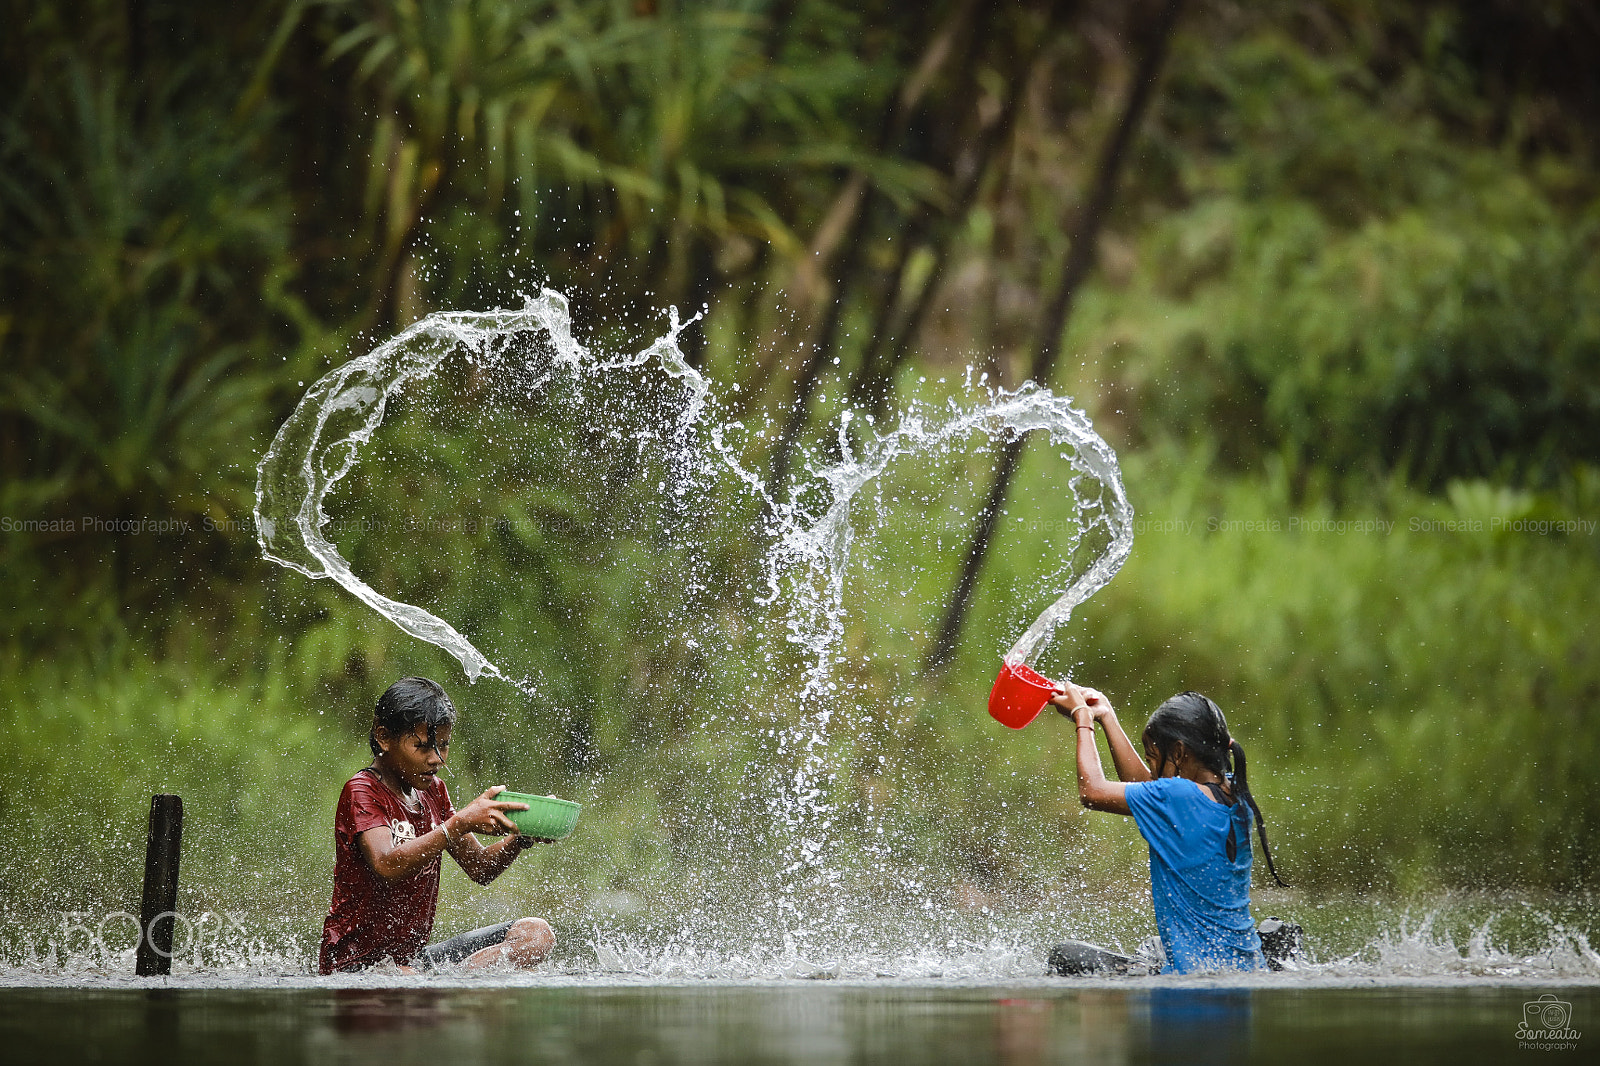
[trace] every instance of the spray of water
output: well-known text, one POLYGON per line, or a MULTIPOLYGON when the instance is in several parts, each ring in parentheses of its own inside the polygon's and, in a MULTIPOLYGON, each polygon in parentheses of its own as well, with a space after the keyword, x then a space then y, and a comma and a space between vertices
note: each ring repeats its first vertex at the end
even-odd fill
MULTIPOLYGON (((1130 553, 1133 523, 1115 455, 1071 401, 1030 385, 1013 391, 973 389, 944 404, 913 404, 889 427, 844 411, 830 457, 813 457, 797 485, 777 498, 758 472, 760 434, 726 418, 708 383, 681 355, 677 313, 665 335, 636 353, 598 354, 574 340, 566 299, 548 289, 516 310, 434 314, 315 382, 282 427, 259 466, 255 518, 264 555, 310 578, 333 580, 403 631, 453 654, 469 678, 515 678, 510 659, 495 663, 456 627, 430 611, 379 592, 358 576, 330 539, 326 503, 383 424, 390 399, 433 377, 452 356, 529 394, 566 383, 580 400, 583 382, 608 377, 613 388, 655 373, 671 385, 669 410, 643 405, 615 435, 620 447, 647 448, 666 476, 645 486, 662 497, 663 524, 694 537, 709 526, 675 517, 728 506, 729 492, 751 507, 757 564, 749 575, 749 600, 772 614, 750 660, 735 665, 759 692, 795 692, 795 711, 778 719, 774 757, 752 780, 746 797, 771 828, 772 855, 747 869, 726 869, 722 910, 703 899, 648 922, 623 922, 596 905, 564 927, 566 951, 554 966, 578 980, 626 973, 651 979, 812 977, 1011 980, 1040 973, 1039 945, 1072 932, 1128 948, 1148 931, 1148 898, 1132 887, 1117 901, 1063 893, 1050 903, 998 919, 983 909, 954 914, 934 902, 934 872, 894 856, 887 838, 855 827, 854 855, 840 845, 842 813, 830 803, 837 715, 852 709, 839 678, 849 615, 851 558, 867 550, 868 496, 903 462, 973 454, 1030 433, 1052 444, 1070 492, 1060 503, 1076 525, 1062 547, 1063 565, 1045 581, 1051 602, 1004 654, 1011 661, 1035 661, 1075 608, 1111 580, 1130 553), (861 904, 871 878, 899 900, 873 915, 861 904), (800 652, 803 682, 788 685, 779 646, 800 652), (767 938, 745 919, 759 905, 767 938)), ((1556 926, 1503 944, 1482 924, 1463 946, 1427 917, 1419 923, 1361 920, 1302 977, 1338 981, 1370 974, 1594 975, 1600 962, 1582 932, 1556 926)), ((179 971, 272 979, 298 968, 303 922, 291 914, 280 934, 264 938, 228 924, 185 949, 179 971)), ((125 973, 129 948, 112 938, 85 949, 85 932, 38 936, 0 962, 73 982, 85 974, 125 973)), ((716 644, 715 621, 684 612, 663 621, 704 644, 716 644)), ((721 647, 750 655, 752 644, 727 639, 721 647)))
POLYGON ((360 579, 324 532, 328 520, 324 502, 357 462, 359 452, 383 421, 390 398, 412 383, 431 377, 445 359, 456 352, 491 371, 511 358, 526 364, 530 336, 542 339, 549 359, 526 386, 536 389, 561 369, 615 369, 658 360, 664 372, 686 382, 690 396, 674 433, 688 433, 699 419, 708 390, 705 379, 686 364, 675 340, 683 326, 674 307, 669 333, 638 354, 602 360, 572 338, 568 301, 561 294, 547 288, 536 298, 529 297, 520 310, 432 313, 365 355, 356 358, 316 380, 281 427, 258 466, 254 513, 259 544, 267 558, 315 579, 330 578, 408 634, 444 649, 457 659, 471 682, 485 674, 507 680, 507 676, 450 623, 423 608, 385 596, 360 579))
MULTIPOLYGON (((740 468, 743 479, 762 495, 777 518, 775 544, 768 558, 768 602, 781 596, 786 579, 793 604, 789 624, 791 639, 810 648, 820 665, 842 633, 841 607, 852 539, 851 513, 858 496, 899 458, 966 446, 975 435, 999 444, 1035 430, 1045 435, 1051 444, 1068 448, 1060 457, 1070 468, 1076 528, 1066 554, 1093 530, 1103 530, 1105 547, 1018 639, 1005 656, 1007 662, 1034 659, 1076 607, 1106 585, 1123 565, 1132 547, 1133 511, 1126 498, 1115 453, 1093 429, 1088 417, 1067 399, 1027 382, 1018 390, 992 392, 987 403, 965 408, 953 401, 942 411, 914 405, 891 432, 869 436, 859 457, 853 455, 849 431, 854 412, 843 413, 838 430, 838 446, 844 460, 815 468, 813 473, 827 486, 826 504, 820 514, 807 513, 794 489, 783 506, 775 505, 756 476, 740 468)), ((819 665, 813 685, 823 672, 819 665)))
MULTIPOLYGON (((813 463, 810 482, 791 488, 783 501, 773 499, 759 475, 743 464, 728 441, 730 426, 712 426, 713 445, 746 486, 760 497, 770 521, 762 603, 785 603, 787 639, 805 650, 808 670, 797 697, 802 722, 782 736, 778 754, 799 759, 765 801, 771 818, 795 835, 794 859, 784 869, 783 898, 811 897, 837 882, 841 863, 830 846, 837 813, 827 799, 835 773, 827 751, 830 725, 842 701, 833 678, 845 627, 847 581, 863 493, 903 459, 969 451, 977 440, 992 447, 1033 431, 1047 438, 1068 468, 1074 525, 1064 554, 1069 555, 1088 536, 1100 551, 1015 643, 1005 658, 1020 662, 1036 655, 1074 608, 1111 580, 1131 550, 1133 514, 1124 491, 1115 454, 1071 401, 1029 383, 1014 391, 993 391, 974 406, 951 400, 940 408, 914 403, 893 428, 879 433, 870 422, 858 426, 855 412, 844 411, 837 426, 837 461, 813 463), (862 444, 852 446, 852 428, 862 444)), ((836 898, 828 922, 849 924, 850 904, 836 898)))
POLYGON ((914 406, 894 430, 869 437, 860 458, 851 455, 849 411, 839 421, 841 461, 813 469, 827 489, 820 514, 801 506, 797 489, 780 505, 730 444, 728 424, 703 425, 710 388, 704 377, 687 363, 676 341, 685 324, 673 307, 669 332, 636 354, 601 358, 573 339, 566 297, 548 288, 517 310, 432 313, 373 350, 328 373, 312 385, 275 437, 258 466, 255 513, 258 538, 265 557, 314 579, 330 578, 410 635, 438 646, 457 658, 469 679, 509 676, 451 624, 423 608, 383 595, 360 578, 324 533, 328 520, 324 504, 382 423, 389 399, 411 383, 429 378, 453 352, 491 370, 526 355, 530 333, 544 340, 552 357, 525 387, 536 389, 560 369, 604 371, 653 363, 686 386, 688 394, 669 434, 682 452, 692 450, 697 433, 706 429, 715 452, 764 503, 772 519, 766 573, 769 603, 790 592, 789 638, 812 652, 804 699, 811 699, 826 685, 830 650, 841 636, 843 590, 852 537, 851 508, 859 493, 901 456, 946 448, 980 433, 999 441, 1037 430, 1070 450, 1062 454, 1076 474, 1071 483, 1081 535, 1097 525, 1106 529, 1106 547, 1017 640, 1006 660, 1021 661, 1034 657, 1075 608, 1111 580, 1131 550, 1133 521, 1114 453, 1070 400, 1029 384, 1014 392, 996 391, 984 405, 933 412, 914 406))
POLYGON ((635 354, 600 357, 574 340, 566 299, 549 289, 517 311, 434 314, 314 383, 278 435, 259 466, 256 517, 265 555, 312 578, 331 578, 406 632, 447 650, 470 677, 513 678, 450 623, 421 607, 384 595, 359 578, 325 533, 328 518, 324 504, 383 421, 388 400, 409 385, 431 376, 455 352, 477 368, 513 379, 525 393, 545 388, 557 374, 591 378, 629 367, 649 367, 683 385, 674 419, 632 427, 630 437, 650 437, 680 470, 660 490, 683 498, 690 483, 711 487, 713 467, 759 503, 762 571, 752 577, 753 600, 782 614, 783 638, 804 653, 804 683, 796 687, 769 676, 770 689, 791 692, 796 713, 778 731, 769 773, 749 790, 767 816, 781 860, 764 880, 764 893, 782 912, 785 935, 809 926, 849 924, 852 905, 835 845, 838 813, 828 799, 836 776, 829 749, 830 730, 843 698, 834 680, 847 616, 846 589, 864 492, 904 459, 959 455, 1035 433, 1050 440, 1068 469, 1073 525, 1067 556, 1089 535, 1099 550, 1058 596, 1006 654, 1017 661, 1035 655, 1076 606, 1108 582, 1129 554, 1133 523, 1114 453, 1070 400, 1029 384, 1015 391, 966 389, 968 400, 910 407, 892 428, 882 429, 848 411, 839 419, 837 459, 811 461, 809 473, 777 500, 740 447, 750 441, 743 424, 721 420, 706 379, 686 363, 677 342, 682 327, 674 308, 668 333, 635 354))

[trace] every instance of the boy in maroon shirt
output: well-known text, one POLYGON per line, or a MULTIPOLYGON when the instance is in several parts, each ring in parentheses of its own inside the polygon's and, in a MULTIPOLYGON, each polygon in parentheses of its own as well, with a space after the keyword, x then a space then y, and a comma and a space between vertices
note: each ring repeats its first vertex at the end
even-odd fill
POLYGON ((528 809, 525 804, 496 801, 504 785, 491 788, 457 812, 437 771, 444 765, 456 711, 441 686, 425 678, 402 678, 379 699, 369 740, 375 759, 345 784, 334 819, 337 848, 333 895, 319 950, 319 972, 356 972, 389 957, 408 972, 456 962, 472 967, 507 963, 522 967, 537 965, 554 947, 554 936, 544 919, 528 918, 479 929, 430 947, 443 853, 447 852, 477 884, 487 884, 505 870, 534 839, 512 835, 485 848, 472 834, 515 834, 516 828, 503 811, 528 809))

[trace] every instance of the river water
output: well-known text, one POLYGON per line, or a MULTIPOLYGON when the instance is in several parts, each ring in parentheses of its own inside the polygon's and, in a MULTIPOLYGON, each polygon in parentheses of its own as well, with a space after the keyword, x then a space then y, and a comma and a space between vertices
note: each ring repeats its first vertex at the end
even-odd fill
POLYGON ((0 1023, 12 1062, 352 1063, 751 1064, 1031 1064, 1093 1062, 1274 1063, 1425 1062, 1592 1061, 1600 986, 1555 983, 1305 982, 1185 980, 1016 981, 1001 984, 781 982, 760 985, 580 983, 534 978, 512 983, 410 984, 398 979, 341 987, 280 987, 267 981, 234 988, 11 988, 0 994, 0 1023))

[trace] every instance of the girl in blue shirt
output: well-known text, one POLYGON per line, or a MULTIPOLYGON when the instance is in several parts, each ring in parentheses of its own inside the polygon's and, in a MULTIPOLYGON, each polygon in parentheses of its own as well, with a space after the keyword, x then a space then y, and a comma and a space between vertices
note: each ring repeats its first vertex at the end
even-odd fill
MULTIPOLYGON (((1153 905, 1165 958, 1162 973, 1184 973, 1222 969, 1254 970, 1266 968, 1259 937, 1248 909, 1252 854, 1249 833, 1252 812, 1271 875, 1281 884, 1272 863, 1261 813, 1248 789, 1244 749, 1231 737, 1219 706, 1198 692, 1184 692, 1166 701, 1152 714, 1142 734, 1144 758, 1133 747, 1108 700, 1096 690, 1069 684, 1051 702, 1076 724, 1076 761, 1080 800, 1088 809, 1131 815, 1149 846, 1153 905), (1097 726, 1106 734, 1120 782, 1106 779, 1094 737, 1097 726)), ((1051 956, 1057 972, 1085 972, 1117 958, 1086 945, 1066 944, 1051 956)))

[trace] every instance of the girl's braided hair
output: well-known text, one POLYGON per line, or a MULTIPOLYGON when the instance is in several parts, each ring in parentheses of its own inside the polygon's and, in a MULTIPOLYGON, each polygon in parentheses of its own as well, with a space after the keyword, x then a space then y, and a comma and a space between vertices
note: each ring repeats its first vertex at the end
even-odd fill
POLYGON ((1270 873, 1278 884, 1287 887, 1275 871, 1261 812, 1249 789, 1247 778, 1245 753, 1241 745, 1231 738, 1223 713, 1216 703, 1200 693, 1187 691, 1170 698, 1160 705, 1151 716, 1143 732, 1143 741, 1157 752, 1163 761, 1171 757, 1173 747, 1181 743, 1204 768, 1231 782, 1236 802, 1242 799, 1252 811, 1270 873))

